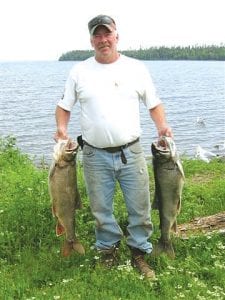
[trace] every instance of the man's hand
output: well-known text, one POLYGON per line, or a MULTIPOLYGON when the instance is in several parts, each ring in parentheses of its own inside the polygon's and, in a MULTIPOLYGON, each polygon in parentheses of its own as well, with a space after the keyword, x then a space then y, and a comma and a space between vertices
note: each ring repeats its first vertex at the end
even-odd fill
POLYGON ((65 129, 61 129, 59 127, 54 135, 54 139, 57 143, 58 141, 59 140, 65 140, 69 139, 69 137, 66 130, 65 129))
POLYGON ((165 127, 159 129, 158 132, 159 137, 164 136, 170 137, 173 138, 173 134, 172 130, 169 126, 165 126, 165 127))

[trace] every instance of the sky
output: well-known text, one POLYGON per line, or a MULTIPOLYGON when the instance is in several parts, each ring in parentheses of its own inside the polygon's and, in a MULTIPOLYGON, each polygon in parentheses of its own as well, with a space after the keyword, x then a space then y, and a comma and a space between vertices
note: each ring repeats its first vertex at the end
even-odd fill
POLYGON ((110 0, 0 0, 0 61, 33 60, 57 60, 62 54, 72 50, 84 50, 91 49, 89 33, 88 34, 87 24, 89 20, 99 14, 106 14, 111 16, 116 20, 119 37, 118 50, 146 48, 157 46, 215 45, 225 44, 225 19, 224 15, 225 7, 225 0, 219 0, 110 0))

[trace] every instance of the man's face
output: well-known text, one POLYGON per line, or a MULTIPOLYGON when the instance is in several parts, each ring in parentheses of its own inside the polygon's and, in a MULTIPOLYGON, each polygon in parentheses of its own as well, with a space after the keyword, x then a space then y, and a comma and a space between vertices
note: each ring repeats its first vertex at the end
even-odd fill
POLYGON ((94 33, 91 37, 91 44, 95 50, 95 51, 98 56, 101 55, 109 55, 115 52, 116 51, 116 47, 118 40, 118 35, 116 31, 114 29, 111 33, 109 30, 109 29, 104 26, 99 25, 95 30, 94 33))

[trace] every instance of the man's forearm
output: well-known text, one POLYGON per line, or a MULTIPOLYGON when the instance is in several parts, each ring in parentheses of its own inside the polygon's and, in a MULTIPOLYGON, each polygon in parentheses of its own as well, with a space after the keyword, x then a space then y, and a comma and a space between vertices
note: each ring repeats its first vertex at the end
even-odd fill
POLYGON ((55 114, 57 129, 55 136, 55 140, 62 139, 67 139, 68 137, 67 132, 67 128, 70 118, 70 111, 67 111, 62 108, 58 106, 56 108, 55 114))
POLYGON ((173 135, 172 131, 167 122, 165 113, 163 104, 160 104, 155 107, 149 110, 150 114, 151 117, 154 122, 158 132, 159 137, 160 136, 165 135, 173 137, 173 135))

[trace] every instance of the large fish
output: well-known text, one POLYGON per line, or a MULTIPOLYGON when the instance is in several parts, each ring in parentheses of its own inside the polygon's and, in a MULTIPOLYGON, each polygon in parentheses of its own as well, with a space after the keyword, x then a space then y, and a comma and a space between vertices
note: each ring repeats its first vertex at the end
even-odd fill
POLYGON ((69 139, 70 140, 61 140, 54 146, 53 161, 49 171, 49 191, 52 203, 52 209, 53 215, 57 218, 56 235, 59 236, 65 233, 66 238, 63 246, 61 252, 63 256, 69 256, 74 251, 84 255, 85 252, 84 248, 77 238, 75 232, 75 210, 81 208, 81 200, 77 185, 76 166, 76 156, 78 149, 78 144, 69 139))
POLYGON ((184 182, 184 173, 182 165, 177 152, 175 144, 172 138, 168 137, 162 137, 156 142, 152 143, 151 147, 153 158, 153 166, 155 182, 155 195, 152 208, 159 210, 160 226, 161 235, 157 245, 153 249, 153 255, 158 255, 164 252, 170 257, 174 259, 175 255, 170 236, 170 231, 174 229, 175 233, 177 229, 177 222, 176 218, 180 211, 181 207, 181 199, 184 182))

